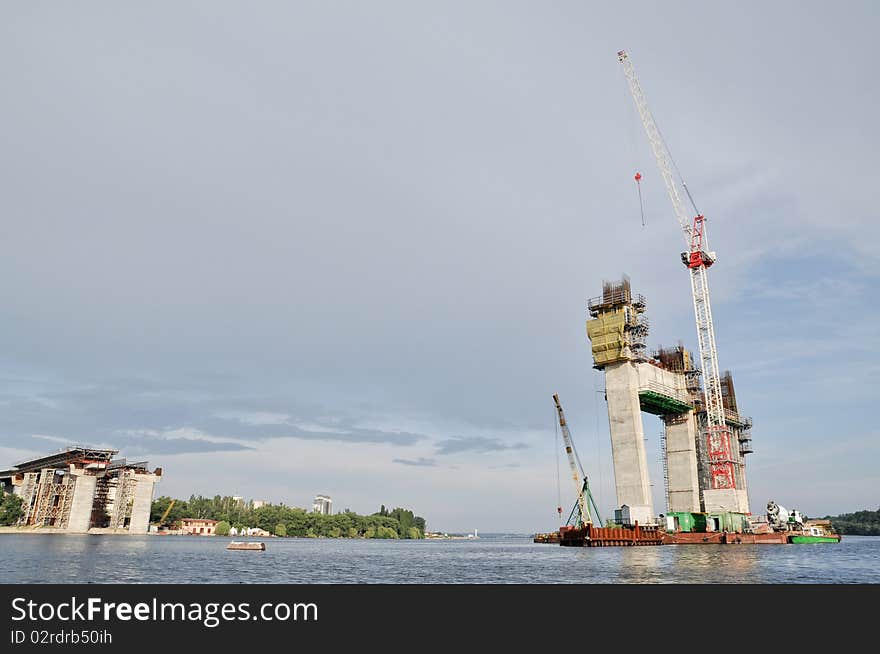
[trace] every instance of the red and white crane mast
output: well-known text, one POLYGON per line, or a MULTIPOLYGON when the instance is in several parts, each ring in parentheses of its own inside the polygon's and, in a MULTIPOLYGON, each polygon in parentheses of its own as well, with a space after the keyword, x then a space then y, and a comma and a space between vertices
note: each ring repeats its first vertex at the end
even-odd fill
MULTIPOLYGON (((682 260, 690 272, 692 295, 697 328, 703 383, 704 402, 707 415, 707 432, 706 439, 712 489, 736 489, 736 483, 731 447, 731 436, 725 417, 706 269, 715 262, 715 253, 708 250, 705 217, 699 213, 691 220, 680 194, 673 174, 674 164, 660 132, 648 107, 646 99, 636 76, 633 65, 625 51, 619 51, 618 57, 623 66, 630 90, 681 228, 688 251, 681 254, 682 260)), ((686 193, 688 188, 681 182, 686 193)))

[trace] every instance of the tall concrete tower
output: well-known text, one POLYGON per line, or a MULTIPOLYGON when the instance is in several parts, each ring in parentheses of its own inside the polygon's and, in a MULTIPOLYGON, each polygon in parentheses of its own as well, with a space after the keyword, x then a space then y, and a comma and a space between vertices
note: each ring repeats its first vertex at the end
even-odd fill
POLYGON ((623 514, 628 515, 630 523, 651 524, 656 522, 646 457, 644 429, 641 415, 642 411, 663 417, 665 422, 667 494, 669 510, 700 511, 700 499, 696 444, 696 422, 685 375, 662 367, 647 356, 645 342, 649 328, 645 314, 646 304, 643 296, 632 294, 629 279, 625 277, 619 282, 604 282, 602 296, 588 300, 588 307, 591 318, 587 321, 587 333, 590 340, 595 368, 604 371, 617 500, 623 514))
POLYGON ((663 424, 663 461, 667 512, 731 512, 748 513, 744 455, 751 452, 751 419, 738 415, 731 374, 726 371, 722 377, 722 391, 727 425, 739 446, 733 451, 732 463, 738 488, 727 498, 712 490, 709 457, 705 442, 706 412, 703 406, 699 370, 695 370, 694 357, 683 347, 661 348, 649 356, 645 344, 649 329, 645 298, 632 293, 629 279, 625 277, 620 282, 603 282, 602 296, 588 300, 589 318, 587 326, 595 368, 604 371, 613 463, 618 504, 630 521, 648 525, 656 521, 646 458, 642 412, 658 416, 663 424))

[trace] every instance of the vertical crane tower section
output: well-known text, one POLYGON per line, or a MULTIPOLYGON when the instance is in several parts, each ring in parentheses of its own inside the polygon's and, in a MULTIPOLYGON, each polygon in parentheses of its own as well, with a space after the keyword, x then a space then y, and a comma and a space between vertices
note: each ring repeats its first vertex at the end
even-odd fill
MULTIPOLYGON (((731 434, 727 424, 723 401, 707 275, 707 270, 715 261, 715 254, 709 251, 705 218, 699 213, 691 220, 673 175, 674 164, 648 106, 631 61, 625 51, 619 51, 618 57, 624 71, 632 95, 685 240, 687 251, 682 254, 682 262, 689 269, 703 380, 703 391, 706 414, 706 441, 712 491, 734 491, 733 497, 728 497, 719 502, 730 509, 748 512, 748 508, 743 506, 745 493, 738 494, 731 447, 731 434)), ((681 182, 686 193, 688 188, 681 182)))

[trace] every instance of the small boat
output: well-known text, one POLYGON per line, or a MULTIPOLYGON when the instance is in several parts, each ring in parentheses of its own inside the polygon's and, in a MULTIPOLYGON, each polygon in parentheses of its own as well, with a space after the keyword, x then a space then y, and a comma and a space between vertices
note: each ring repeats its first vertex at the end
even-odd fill
POLYGON ((534 534, 533 539, 533 543, 541 543, 545 544, 550 543, 560 543, 560 535, 559 530, 555 532, 543 533, 538 533, 534 534))
POLYGON ((231 550, 260 551, 266 551, 266 546, 264 542, 247 542, 233 541, 228 544, 226 549, 231 550))
POLYGON ((830 524, 812 524, 804 527, 801 534, 794 532, 789 535, 790 542, 794 544, 821 543, 839 543, 842 537, 834 531, 830 524))

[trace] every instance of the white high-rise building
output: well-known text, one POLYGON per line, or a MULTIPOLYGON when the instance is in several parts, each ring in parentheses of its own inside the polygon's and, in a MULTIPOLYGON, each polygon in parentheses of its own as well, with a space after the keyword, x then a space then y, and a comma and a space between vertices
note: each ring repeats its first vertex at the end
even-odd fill
POLYGON ((329 496, 323 495, 319 495, 315 497, 313 505, 313 512, 328 515, 332 515, 332 500, 329 496))

